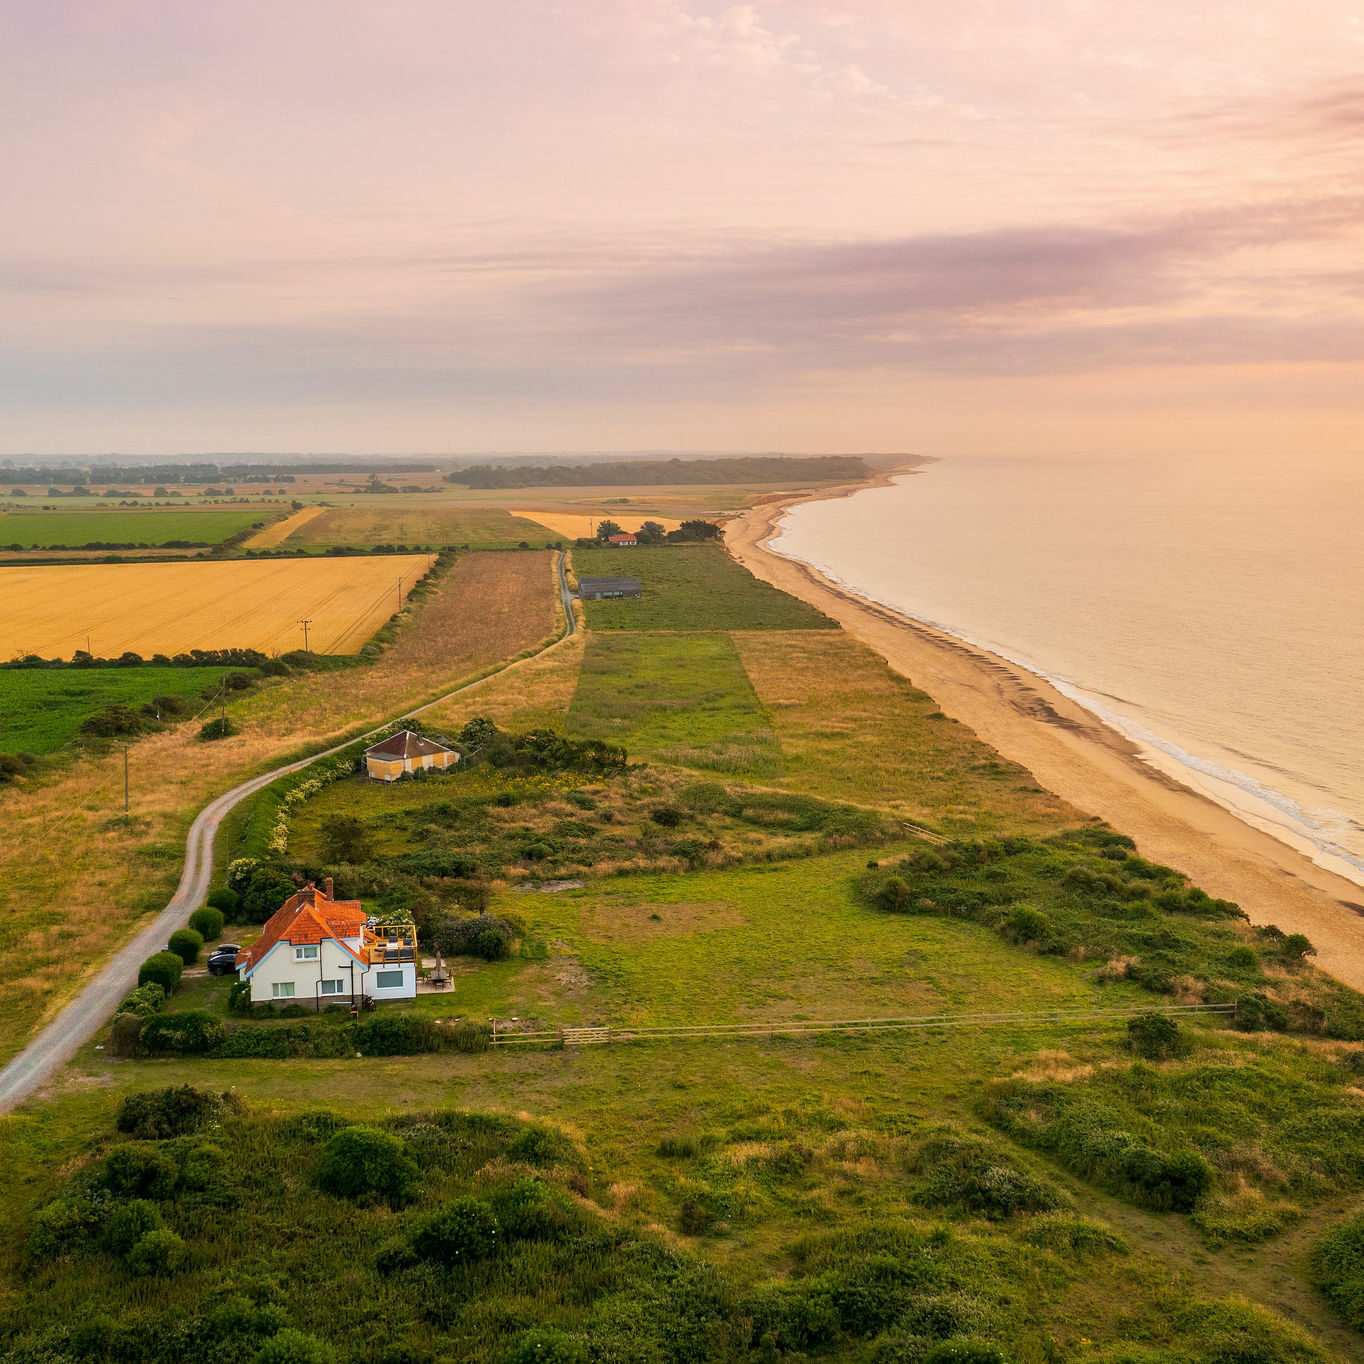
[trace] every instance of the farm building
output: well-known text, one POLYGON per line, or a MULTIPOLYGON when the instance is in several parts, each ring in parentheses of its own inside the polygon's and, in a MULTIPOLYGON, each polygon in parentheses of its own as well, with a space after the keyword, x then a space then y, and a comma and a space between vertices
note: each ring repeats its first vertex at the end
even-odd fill
POLYGON ((458 752, 426 736, 405 730, 364 750, 368 777, 376 780, 391 781, 420 770, 443 770, 458 762, 460 756, 458 752))
POLYGON ((371 926, 360 902, 333 899, 333 878, 327 878, 324 891, 311 883, 290 897, 266 923, 260 939, 237 958, 238 978, 250 982, 252 1003, 281 1005, 312 1002, 317 1010, 332 1002, 357 1008, 362 1000, 414 999, 416 992, 416 929, 410 924, 371 926))
POLYGON ((642 585, 640 579, 629 577, 586 577, 578 579, 578 598, 585 600, 600 600, 608 598, 637 598, 642 596, 642 585))
POLYGON ((636 535, 629 533, 620 533, 608 537, 608 543, 613 545, 626 547, 637 546, 638 542, 636 535))

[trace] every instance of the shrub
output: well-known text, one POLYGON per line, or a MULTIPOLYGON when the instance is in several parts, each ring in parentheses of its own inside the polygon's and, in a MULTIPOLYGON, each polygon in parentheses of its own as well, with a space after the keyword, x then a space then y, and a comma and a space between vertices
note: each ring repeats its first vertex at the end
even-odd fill
POLYGON ((513 1348, 505 1357, 505 1364, 587 1364, 589 1354, 584 1344, 574 1337, 558 1330, 533 1330, 524 1334, 513 1348))
POLYGON ((111 1026, 110 1046, 114 1056, 124 1059, 134 1056, 140 1044, 143 1019, 138 1014, 129 1012, 120 1012, 115 1015, 111 1026))
POLYGON ((253 1364, 331 1364, 336 1357, 330 1347, 316 1337, 287 1327, 271 1337, 254 1356, 253 1364))
POLYGON ((445 1036, 453 1050, 463 1053, 476 1054, 488 1051, 491 1046, 491 1026, 466 1020, 451 1027, 447 1026, 445 1036))
POLYGON ((714 1219, 711 1209, 701 1200, 689 1197, 683 1200, 679 1212, 679 1228, 685 1235, 698 1236, 705 1234, 711 1226, 714 1219))
POLYGON ((664 828, 675 828, 679 826, 683 817, 682 812, 673 806, 658 806, 650 810, 650 819, 655 823, 664 828))
POLYGON ((1287 1012, 1279 1002, 1270 999, 1262 992, 1245 992, 1237 997, 1235 1004, 1234 1022, 1238 1029, 1250 1032, 1268 1029, 1285 1032, 1289 1022, 1287 1012))
POLYGON ((985 1142, 945 1132, 929 1138, 911 1159, 911 1168, 926 1175, 917 1200, 929 1207, 953 1207, 994 1217, 1006 1217, 1022 1211, 1050 1211, 1066 1205, 1066 1198, 1054 1185, 1031 1174, 985 1142))
POLYGON ((161 951, 146 959, 139 970, 138 981, 139 986, 149 983, 159 984, 167 996, 173 994, 180 981, 184 966, 184 960, 174 952, 161 951))
POLYGON ((1226 954, 1225 963, 1228 969, 1236 972, 1260 974, 1260 963, 1259 956, 1252 947, 1241 945, 1233 948, 1226 954))
POLYGON ((474 954, 486 961, 498 961, 510 958, 511 936, 500 929, 490 928, 479 933, 474 939, 472 945, 474 954))
POLYGON ((194 929, 186 927, 175 931, 169 937, 168 950, 178 956, 186 966, 195 964, 204 943, 203 935, 194 929))
POLYGON ((241 896, 237 891, 228 887, 218 887, 210 891, 207 898, 207 905, 222 911, 226 920, 231 921, 233 916, 239 908, 241 903, 241 896))
POLYGON ((1011 1364, 1006 1356, 996 1347, 987 1343, 968 1340, 947 1340, 933 1346, 923 1357, 923 1364, 1011 1364))
POLYGON ((1301 933, 1293 933, 1285 936, 1279 944, 1279 951, 1284 958, 1291 961, 1302 961, 1308 956, 1316 955, 1316 951, 1309 938, 1301 933))
POLYGON ((427 1018, 403 1014, 391 1014, 381 1013, 355 1026, 353 1034, 355 1049, 371 1056, 411 1055, 441 1050, 442 1035, 437 1025, 427 1018))
POLYGON ((1143 1013, 1127 1021, 1128 1046, 1141 1057, 1151 1060, 1168 1059, 1181 1054, 1189 1048, 1176 1020, 1168 1016, 1157 1013, 1143 1013))
POLYGON ((92 1239, 98 1236, 110 1210, 107 1194, 94 1197, 75 1194, 54 1198, 38 1211, 29 1234, 26 1248, 30 1257, 40 1261, 89 1247, 92 1239))
POLYGON ((145 1017, 158 1012, 164 1007, 167 995, 163 987, 155 982, 148 982, 137 987, 119 1004, 119 1012, 145 1017))
POLYGON ((361 863, 369 861, 373 855, 373 840, 368 824, 358 817, 346 815, 333 815, 323 820, 320 832, 323 857, 330 862, 361 863))
POLYGON ((574 1225, 576 1218, 574 1211, 565 1199, 536 1178, 523 1177, 515 1181, 511 1187, 493 1196, 492 1206, 505 1240, 557 1240, 563 1238, 574 1225))
POLYGON ((185 1135, 195 1131, 220 1114, 224 1106, 224 1098, 187 1084, 129 1095, 121 1102, 116 1119, 117 1131, 142 1140, 156 1140, 185 1135))
POLYGON ((1313 1281, 1325 1294, 1339 1315, 1358 1330, 1364 1331, 1364 1216, 1356 1216, 1331 1229, 1318 1239, 1313 1249, 1310 1261, 1313 1281))
POLYGON ((199 732, 199 740, 205 742, 212 742, 236 735, 240 732, 238 727, 230 717, 220 716, 209 721, 202 726, 199 732))
POLYGON ((122 1198, 164 1200, 172 1196, 180 1173, 178 1163, 169 1153, 156 1146, 126 1143, 116 1146, 105 1160, 102 1175, 103 1182, 110 1192, 122 1198))
POLYGON ((352 1198, 366 1194, 380 1194, 392 1205, 403 1203, 416 1183, 419 1174, 402 1139, 394 1134, 363 1126, 346 1127, 332 1135, 324 1148, 315 1173, 315 1180, 320 1188, 339 1197, 352 1198))
POLYGON ((164 1224, 159 1208, 155 1203, 142 1198, 135 1198, 123 1203, 114 1210, 105 1225, 103 1239, 105 1247, 115 1255, 125 1255, 148 1232, 160 1229, 164 1224))
POLYGON ((198 1054, 210 1051, 224 1040, 226 1033, 222 1022, 208 1010, 188 1010, 183 1012, 154 1015, 145 1021, 141 1035, 142 1042, 150 1051, 198 1054))
POLYGON ((203 941, 214 941, 220 937, 225 923, 225 914, 223 910, 210 904, 206 904, 195 911, 190 917, 188 923, 190 929, 200 934, 203 941))
POLYGON ((500 1241, 500 1229, 492 1209, 487 1203, 471 1198, 460 1198, 418 1220, 411 1237, 412 1251, 421 1259, 451 1266, 488 1258, 497 1251, 500 1241))
POLYGON ((467 955, 481 956, 488 960, 498 960, 510 955, 510 944, 514 935, 512 926, 506 919, 486 914, 449 918, 440 924, 434 936, 434 945, 444 956, 467 955), (485 939, 483 935, 493 935, 502 940, 506 950, 485 939))
POLYGON ((241 1015, 249 1015, 252 1011, 251 982, 238 979, 233 982, 229 989, 227 1002, 227 1006, 230 1013, 241 1015))
POLYGON ((876 905, 883 910, 896 913, 904 913, 912 907, 913 894, 908 884, 901 877, 891 876, 886 879, 875 893, 874 898, 876 905))

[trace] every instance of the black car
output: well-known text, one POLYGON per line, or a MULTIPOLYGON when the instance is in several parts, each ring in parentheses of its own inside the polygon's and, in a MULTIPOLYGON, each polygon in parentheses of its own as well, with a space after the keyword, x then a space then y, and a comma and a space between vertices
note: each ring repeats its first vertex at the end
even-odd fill
POLYGON ((235 944, 223 943, 210 955, 207 961, 207 970, 210 975, 219 976, 234 973, 236 969, 236 960, 241 948, 235 944))

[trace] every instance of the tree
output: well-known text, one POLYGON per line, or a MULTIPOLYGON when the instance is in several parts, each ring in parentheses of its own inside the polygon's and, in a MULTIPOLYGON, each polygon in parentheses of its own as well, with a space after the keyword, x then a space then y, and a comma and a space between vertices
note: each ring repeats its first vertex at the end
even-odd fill
POLYGON ((611 536, 623 533, 621 526, 613 520, 605 519, 598 524, 596 532, 596 540, 605 541, 611 536))
POLYGON ((637 533, 637 538, 641 544, 659 544, 664 543, 666 535, 666 528, 656 521, 645 520, 637 533))
POLYGON ((194 911, 189 918, 189 927, 199 933, 205 941, 215 941, 221 936, 225 921, 224 911, 210 904, 207 904, 194 911))
POLYGON ((321 840, 323 855, 326 860, 333 862, 360 863, 369 861, 373 855, 373 841, 369 827, 363 819, 349 815, 333 815, 323 820, 321 827, 321 840))
POLYGON ((274 913, 297 890, 293 880, 285 873, 274 867, 262 866, 253 871, 247 884, 242 900, 242 910, 251 918, 247 921, 262 921, 274 913))
POLYGON ((683 534, 690 538, 698 540, 711 540, 720 538, 721 531, 718 525, 702 519, 689 519, 681 522, 680 529, 683 534))

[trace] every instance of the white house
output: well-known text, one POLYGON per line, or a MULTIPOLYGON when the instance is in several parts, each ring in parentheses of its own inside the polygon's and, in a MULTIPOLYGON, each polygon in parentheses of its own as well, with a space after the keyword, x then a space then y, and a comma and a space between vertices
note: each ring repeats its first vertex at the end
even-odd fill
POLYGON ((330 877, 323 891, 311 883, 295 894, 268 920, 259 940, 239 956, 237 963, 239 979, 251 982, 251 1002, 281 1006, 293 1003, 311 1004, 318 1010, 331 1002, 356 1007, 367 997, 377 1001, 415 998, 417 957, 415 931, 411 924, 370 926, 359 901, 335 901, 330 877))
POLYGON ((404 775, 423 770, 443 770, 460 761, 459 753, 445 745, 420 734, 405 730, 370 747, 365 751, 366 769, 370 778, 385 781, 396 780, 404 775))

